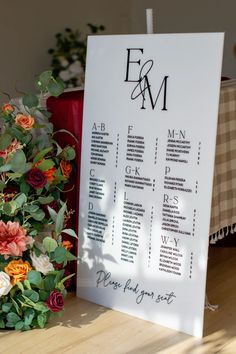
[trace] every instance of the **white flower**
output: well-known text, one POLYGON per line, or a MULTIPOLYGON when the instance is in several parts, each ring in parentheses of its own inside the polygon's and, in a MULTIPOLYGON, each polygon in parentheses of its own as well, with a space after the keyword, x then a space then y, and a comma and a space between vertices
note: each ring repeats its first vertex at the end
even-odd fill
POLYGON ((0 273, 0 297, 8 294, 12 287, 11 282, 10 284, 10 279, 9 275, 2 271, 0 273))
POLYGON ((70 64, 69 63, 67 59, 65 57, 61 56, 57 59, 59 59, 61 66, 65 68, 66 67, 70 64))
POLYGON ((31 252, 30 255, 32 262, 33 266, 36 270, 36 271, 40 272, 45 275, 49 272, 54 270, 54 268, 47 255, 42 254, 38 257, 34 254, 36 253, 31 252))
POLYGON ((28 248, 32 248, 34 243, 35 243, 35 241, 33 237, 29 236, 28 237, 28 244, 27 242, 28 248))
POLYGON ((71 74, 69 70, 64 70, 60 71, 59 75, 62 80, 64 81, 68 81, 73 75, 71 77, 71 74))
POLYGON ((80 62, 81 61, 76 61, 70 65, 69 68, 68 68, 71 73, 78 75, 83 74, 84 72, 83 68, 80 62))

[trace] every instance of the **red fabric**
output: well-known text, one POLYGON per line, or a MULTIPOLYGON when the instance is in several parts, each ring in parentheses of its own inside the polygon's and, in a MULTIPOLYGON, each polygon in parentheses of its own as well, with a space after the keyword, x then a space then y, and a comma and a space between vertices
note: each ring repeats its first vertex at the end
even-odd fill
MULTIPOLYGON (((68 210, 72 209, 75 211, 70 220, 67 226, 73 228, 78 233, 79 198, 79 185, 81 150, 82 128, 83 102, 84 92, 85 91, 82 90, 76 91, 64 93, 57 98, 51 96, 47 101, 47 110, 52 113, 50 120, 54 126, 54 132, 63 129, 68 131, 74 135, 78 141, 78 144, 73 137, 64 132, 56 133, 54 137, 55 139, 61 147, 68 145, 74 146, 76 151, 76 161, 74 171, 70 177, 71 182, 65 186, 65 190, 75 187, 72 191, 63 194, 65 202, 67 200, 68 210)), ((76 254, 76 240, 71 237, 67 237, 74 245, 72 252, 76 254)), ((75 272, 75 264, 73 267, 75 272)))

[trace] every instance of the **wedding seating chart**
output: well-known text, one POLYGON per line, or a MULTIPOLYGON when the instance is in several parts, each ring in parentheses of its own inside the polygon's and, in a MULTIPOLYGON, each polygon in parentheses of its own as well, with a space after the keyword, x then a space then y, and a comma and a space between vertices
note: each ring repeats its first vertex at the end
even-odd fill
POLYGON ((161 325, 197 336, 202 336, 212 187, 223 42, 223 33, 179 34, 108 36, 89 37, 88 44, 83 126, 79 224, 78 296, 91 301, 161 325))

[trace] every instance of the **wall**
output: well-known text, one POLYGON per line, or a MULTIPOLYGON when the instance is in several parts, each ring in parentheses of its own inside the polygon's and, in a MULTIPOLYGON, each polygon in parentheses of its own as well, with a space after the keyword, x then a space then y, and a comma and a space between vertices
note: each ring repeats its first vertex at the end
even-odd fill
MULTIPOLYGON (((50 67, 50 57, 47 53, 48 48, 52 47, 55 43, 54 34, 61 31, 66 27, 70 27, 74 29, 79 29, 86 34, 86 22, 106 25, 106 34, 137 33, 145 33, 146 29, 145 18, 145 8, 150 7, 156 11, 157 23, 157 29, 159 33, 170 32, 193 32, 216 31, 226 31, 225 51, 223 73, 236 78, 236 60, 233 53, 233 47, 236 42, 236 27, 235 22, 236 4, 235 0, 200 0, 196 1, 190 0, 180 0, 176 1, 170 0, 94 0, 40 0, 36 1, 28 0, 0 0, 0 11, 1 15, 0 30, 1 53, 0 58, 0 91, 5 91, 14 96, 20 95, 14 90, 15 85, 20 91, 27 91, 32 90, 33 76, 50 67)), ((6 100, 1 95, 0 100, 6 100)))
POLYGON ((234 45, 236 42, 236 22, 235 18, 236 10, 236 0, 230 0, 225 1, 221 0, 200 0, 196 1, 192 0, 180 0, 176 1, 170 0, 131 0, 131 14, 132 20, 131 31, 134 33, 142 33, 146 30, 146 26, 144 13, 146 8, 153 8, 155 16, 154 27, 155 32, 162 33, 201 32, 225 32, 225 41, 223 67, 222 74, 228 76, 236 78, 236 58, 234 54, 234 45))
MULTIPOLYGON (((4 91, 8 93, 12 96, 19 96, 15 89, 15 85, 18 90, 27 92, 33 88, 32 83, 35 75, 49 68, 50 62, 50 57, 47 53, 48 48, 54 46, 55 42, 54 35, 67 27, 74 29, 78 29, 85 34, 87 29, 86 24, 90 22, 97 25, 103 24, 107 28, 106 33, 126 33, 129 29, 129 8, 127 0, 112 1, 106 0, 92 1, 94 0, 46 0, 0 0, 0 11, 1 15, 0 26, 0 43, 1 47, 0 56, 0 91, 4 91)), ((4 96, 0 96, 1 101, 7 100, 4 96)))

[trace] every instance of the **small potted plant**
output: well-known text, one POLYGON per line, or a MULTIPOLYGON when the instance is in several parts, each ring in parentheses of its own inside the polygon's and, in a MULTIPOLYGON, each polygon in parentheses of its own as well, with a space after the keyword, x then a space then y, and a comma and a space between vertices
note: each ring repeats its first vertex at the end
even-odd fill
MULTIPOLYGON (((48 50, 48 52, 52 57, 51 66, 53 73, 56 77, 58 76, 62 79, 65 84, 67 88, 79 87, 83 86, 84 80, 85 67, 86 57, 87 41, 78 30, 74 31, 70 28, 66 28, 62 33, 58 33, 55 35, 56 41, 56 47, 48 50)), ((96 34, 100 31, 104 31, 105 27, 101 25, 97 26, 91 24, 87 24, 92 34, 96 34)))

